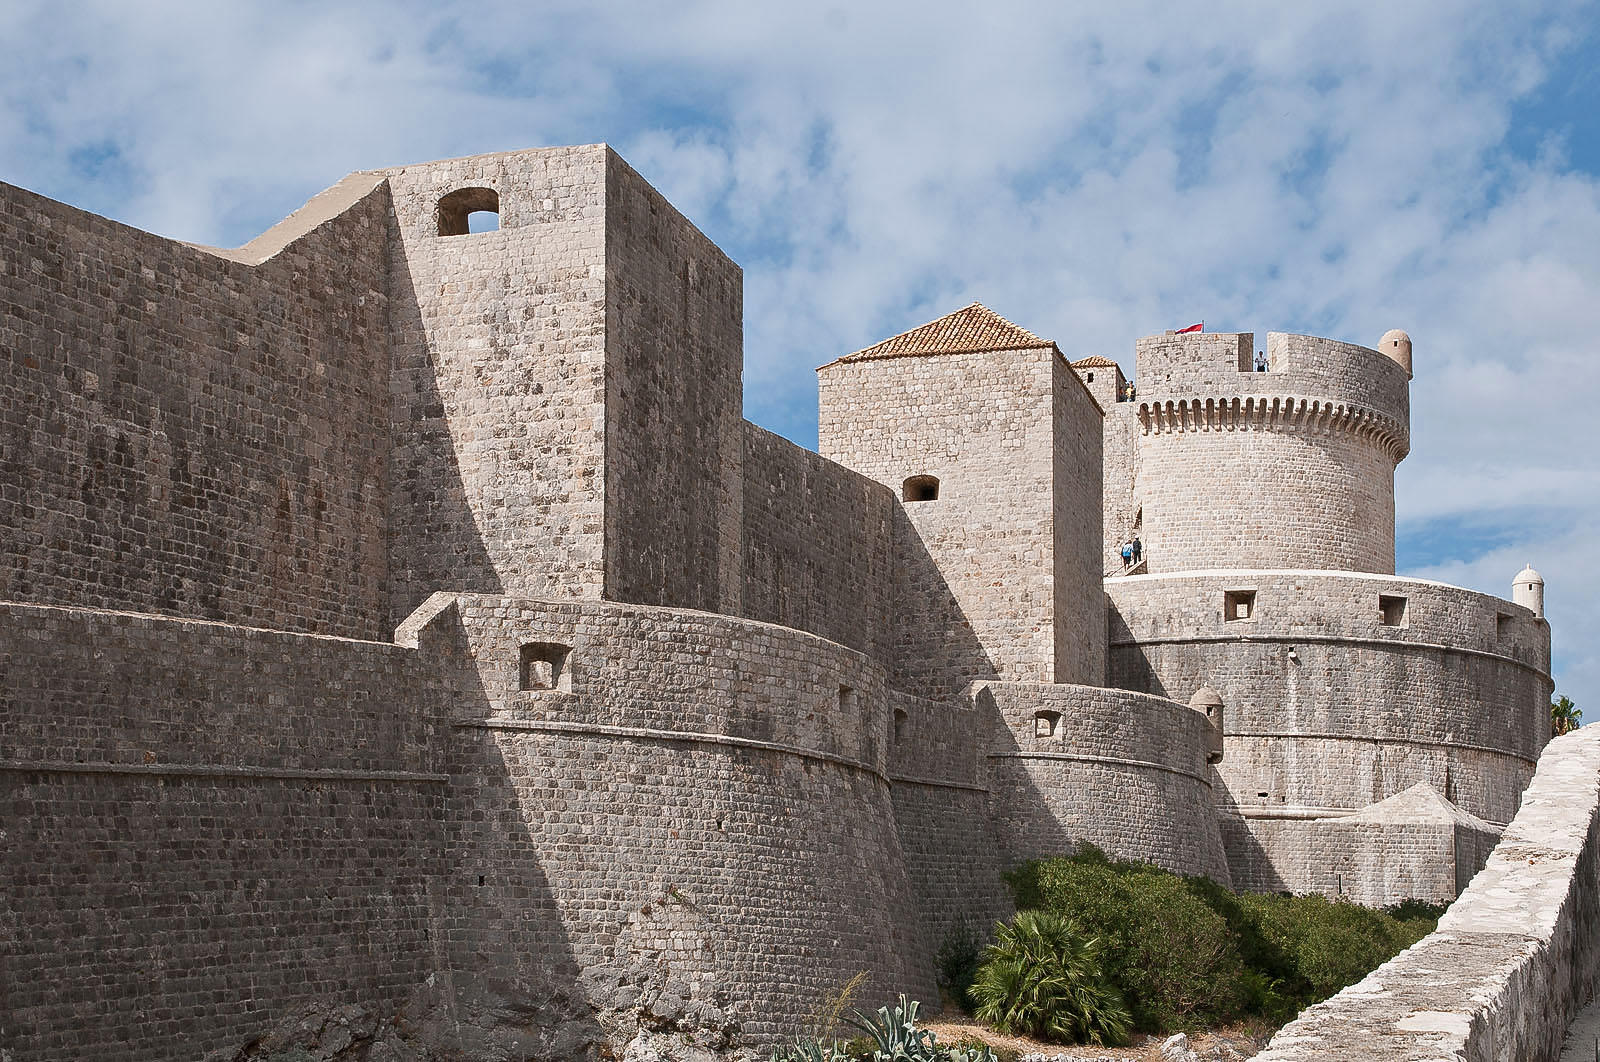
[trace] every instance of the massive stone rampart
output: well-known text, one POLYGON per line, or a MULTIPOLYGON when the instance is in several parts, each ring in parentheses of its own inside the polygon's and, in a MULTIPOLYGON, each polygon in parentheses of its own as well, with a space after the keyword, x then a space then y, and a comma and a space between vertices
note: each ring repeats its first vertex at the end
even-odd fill
POLYGON ((312 1003, 396 1005, 433 969, 428 885, 439 875, 446 779, 437 728, 443 701, 414 653, 394 645, 291 634, 140 614, 9 604, 0 606, 0 827, 6 857, 0 861, 0 1050, 20 1060, 197 1058, 249 1035, 312 1003))
POLYGON ((1345 827, 1331 821, 1425 783, 1442 798, 1495 828, 1510 820, 1548 733, 1549 627, 1529 611, 1494 597, 1427 581, 1382 576, 1308 571, 1209 571, 1108 580, 1111 620, 1110 682, 1117 686, 1185 699, 1205 684, 1221 692, 1227 755, 1217 768, 1223 832, 1237 888, 1328 892, 1378 901, 1401 890, 1436 899, 1481 865, 1483 822, 1459 830, 1444 818, 1345 827), (1424 848, 1453 858, 1430 875, 1415 856, 1424 848), (1370 848, 1376 858, 1355 866, 1350 854, 1370 848))
POLYGON ((1184 874, 1203 874, 1225 884, 1230 880, 1214 812, 1212 768, 1207 762, 1209 720, 1200 712, 1162 697, 1088 686, 990 682, 977 685, 968 693, 976 705, 998 715, 988 754, 992 821, 1007 863, 1070 851, 1076 842, 1090 841, 1118 858, 1147 861, 1184 874))
POLYGON ((388 489, 387 191, 370 186, 338 215, 299 235, 259 265, 241 264, 68 207, 8 185, 0 185, 0 356, 8 365, 0 395, 0 599, 128 609, 366 638, 380 635, 387 591, 383 542, 388 489))
POLYGON ((904 990, 932 999, 931 961, 913 921, 885 914, 912 910, 910 889, 894 826, 888 767, 891 716, 882 668, 853 650, 799 631, 714 614, 599 602, 546 603, 483 595, 436 596, 425 609, 452 609, 460 626, 453 664, 452 838, 446 896, 451 969, 457 973, 590 992, 594 983, 668 982, 688 1015, 716 1014, 757 1044, 791 1033, 797 1017, 859 971, 868 971, 871 999, 904 990), (530 659, 555 665, 530 671, 530 659))
POLYGON ((1184 700, 1206 683, 1222 693, 1228 753, 1218 772, 1239 807, 1358 809, 1424 781, 1466 810, 1493 823, 1509 822, 1547 734, 1549 626, 1526 610, 1491 596, 1420 580, 1314 571, 1235 571, 1143 576, 1107 581, 1112 610, 1111 684, 1184 700))
POLYGON ((962 697, 951 701, 926 699, 890 690, 893 721, 890 766, 895 823, 929 954, 957 933, 987 934, 995 920, 1008 916, 1013 908, 1001 875, 1006 866, 991 825, 988 751, 997 723, 993 708, 962 697))
POLYGON ((1591 998, 1600 976, 1600 955, 1595 932, 1600 916, 1600 727, 1589 726, 1549 743, 1518 813, 1483 869, 1441 919, 1437 931, 1325 1003, 1315 1005, 1278 1033, 1256 1062, 1315 1062, 1433 1060, 1552 1062, 1558 1054, 1569 1022, 1591 998))

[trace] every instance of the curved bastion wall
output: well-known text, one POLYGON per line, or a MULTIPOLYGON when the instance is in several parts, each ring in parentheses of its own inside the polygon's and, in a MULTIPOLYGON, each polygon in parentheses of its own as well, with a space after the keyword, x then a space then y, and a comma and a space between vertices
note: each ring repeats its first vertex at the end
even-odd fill
POLYGON ((886 756, 892 718, 881 668, 860 653, 799 631, 710 613, 598 602, 541 602, 482 595, 435 595, 412 618, 455 613, 453 741, 449 961, 456 974, 525 983, 579 983, 597 1006, 596 985, 664 984, 694 1022, 736 1026, 744 1043, 765 1043, 792 1032, 791 1020, 862 969, 869 973, 868 999, 904 991, 934 999, 930 960, 911 919, 883 916, 914 909, 893 818, 886 756))
POLYGON ((1409 397, 1406 371, 1389 358, 1368 348, 1315 337, 1269 333, 1266 348, 1270 371, 1252 372, 1254 334, 1190 334, 1141 338, 1138 345, 1138 469, 1133 492, 1150 573, 1209 568, 1308 568, 1392 573, 1394 566, 1393 470, 1409 449, 1409 397))
POLYGON ((1527 610, 1491 596, 1427 581, 1345 573, 1298 571, 1219 571, 1109 579, 1112 685, 1183 699, 1207 683, 1222 694, 1227 753, 1218 770, 1227 802, 1246 815, 1320 814, 1360 809, 1424 781, 1462 809, 1495 825, 1510 821, 1548 735, 1546 707, 1551 691, 1548 625, 1527 610))
POLYGON ((1070 851, 1078 841, 1090 841, 1117 858, 1147 861, 1180 873, 1203 874, 1227 885, 1229 874, 1214 810, 1212 766, 1207 763, 1209 722, 1203 713, 1159 696, 1080 685, 990 682, 973 684, 967 695, 978 708, 991 712, 996 731, 988 753, 991 821, 1006 864, 1070 851))

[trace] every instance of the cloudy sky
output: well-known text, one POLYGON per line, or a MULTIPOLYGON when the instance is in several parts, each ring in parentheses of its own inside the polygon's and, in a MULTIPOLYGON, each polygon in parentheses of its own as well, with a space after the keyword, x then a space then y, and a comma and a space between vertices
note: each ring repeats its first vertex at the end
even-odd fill
POLYGON ((816 365, 977 299, 1059 344, 1070 357, 1102 352, 1130 368, 1135 337, 1204 319, 1208 331, 1298 331, 1372 344, 1391 326, 1414 336, 1413 451, 1397 473, 1401 571, 1508 596, 1511 576, 1529 561, 1546 575, 1559 687, 1600 720, 1599 426, 1600 260, 1600 5, 1595 2, 1120 3, 645 3, 95 2, 0 1, 0 178, 148 230, 199 243, 239 245, 351 170, 540 145, 609 142, 745 268, 747 417, 814 447, 816 365))

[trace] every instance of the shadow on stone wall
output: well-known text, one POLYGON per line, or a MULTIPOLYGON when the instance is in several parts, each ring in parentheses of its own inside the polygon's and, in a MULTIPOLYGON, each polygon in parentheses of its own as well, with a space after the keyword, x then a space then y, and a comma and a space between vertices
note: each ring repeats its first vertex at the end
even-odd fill
POLYGON ((389 296, 392 449, 390 454, 389 569, 389 630, 398 625, 431 593, 441 589, 498 594, 503 588, 469 503, 448 414, 438 382, 438 365, 429 343, 396 219, 390 214, 388 243, 390 249, 389 296))
POLYGON ((526 807, 491 731, 470 725, 491 715, 491 701, 472 664, 470 640, 452 603, 422 630, 418 647, 448 689, 449 717, 444 723, 450 784, 444 831, 444 872, 429 892, 434 924, 435 975, 408 1004, 407 1015, 428 1047, 443 1057, 522 1060, 552 1058, 593 1060, 608 1056, 607 1037, 582 985, 585 975, 574 955, 525 815, 540 813, 526 807))
MULTIPOLYGON (((1025 751, 1006 722, 991 690, 979 687, 973 699, 987 730, 987 768, 990 799, 989 819, 1003 870, 1009 870, 1028 860, 1070 855, 1084 838, 1073 836, 1051 808, 1049 799, 1023 765, 1027 762, 1019 755, 1025 751)), ((1108 804, 1115 799, 1115 793, 1106 793, 1105 798, 1108 804)))
POLYGON ((953 702, 969 681, 999 678, 995 664, 981 643, 941 569, 901 505, 893 507, 893 536, 895 555, 892 616, 890 686, 918 696, 953 702))
MULTIPOLYGON (((561 800, 559 779, 574 768, 567 751, 544 745, 537 730, 521 731, 499 715, 474 661, 471 639, 453 603, 426 626, 420 646, 452 692, 447 756, 450 778, 444 876, 433 891, 437 976, 418 995, 412 1009, 425 1017, 429 1043, 444 1058, 527 1060, 613 1058, 658 1042, 707 1047, 725 1047, 734 1030, 720 1010, 694 999, 692 956, 677 953, 687 907, 668 896, 632 915, 613 946, 589 946, 580 957, 561 910, 578 919, 606 914, 614 905, 605 895, 574 891, 574 880, 550 881, 565 860, 584 867, 596 839, 572 822, 584 780, 573 778, 573 802, 561 800), (548 782, 556 789, 547 799, 529 796, 548 782)), ((620 864, 615 871, 617 895, 626 889, 645 868, 620 864)))

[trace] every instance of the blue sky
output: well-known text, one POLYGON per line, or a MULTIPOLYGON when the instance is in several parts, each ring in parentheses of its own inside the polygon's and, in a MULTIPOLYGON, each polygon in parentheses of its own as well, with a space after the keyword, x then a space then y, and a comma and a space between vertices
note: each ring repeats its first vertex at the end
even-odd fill
POLYGON ((610 142, 746 270, 746 416, 807 445, 815 444, 815 365, 978 299, 1078 356, 1102 352, 1129 367, 1136 337, 1203 319, 1210 330, 1306 332, 1370 344, 1392 326, 1414 336, 1413 451, 1397 473, 1400 571, 1507 595, 1512 575, 1530 561, 1546 575, 1559 687, 1600 720, 1600 563, 1594 556, 1600 489, 1589 411, 1600 407, 1600 3, 1122 3, 856 4, 654 3, 61 3, 9 0, 0 7, 0 179, 177 239, 239 245, 351 170, 547 144, 610 142))

